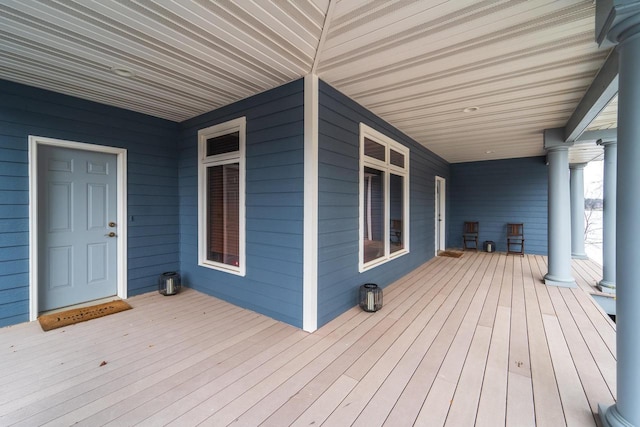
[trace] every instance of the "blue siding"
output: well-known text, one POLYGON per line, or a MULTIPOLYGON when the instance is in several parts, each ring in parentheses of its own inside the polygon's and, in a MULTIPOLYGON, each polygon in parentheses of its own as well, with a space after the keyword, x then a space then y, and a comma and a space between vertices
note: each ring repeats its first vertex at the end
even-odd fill
POLYGON ((304 108, 303 79, 288 84, 200 116, 182 123, 180 142, 180 195, 181 271, 185 282, 188 286, 239 305, 300 327, 302 326, 302 256, 303 232, 304 108), (197 241, 197 131, 201 129, 242 116, 247 117, 246 154, 246 244, 246 278, 198 266, 197 241))
POLYGON ((28 136, 33 135, 126 148, 128 153, 129 265, 129 295, 155 290, 157 275, 163 271, 178 269, 178 224, 177 151, 175 143, 178 133, 178 124, 144 115, 6 81, 0 81, 0 234, 0 327, 28 320, 28 243, 28 136))
POLYGON ((547 255, 547 197, 548 185, 547 170, 544 157, 526 158, 451 164, 451 180, 449 186, 449 205, 447 246, 452 247, 461 247, 463 225, 464 221, 479 221, 479 243, 489 240, 495 241, 497 251, 506 251, 506 223, 524 223, 525 239, 525 252, 535 254, 547 255))
POLYGON ((320 326, 357 304, 358 286, 371 281, 384 287, 434 256, 434 197, 435 175, 449 178, 449 164, 326 83, 320 81, 319 116, 319 233, 318 322, 320 326), (410 148, 410 233, 410 253, 399 258, 362 273, 358 273, 359 239, 359 125, 361 121, 410 148))
MULTIPOLYGON (((178 124, 132 112, 0 80, 0 326, 28 320, 28 179, 27 136, 36 135, 127 148, 128 152, 129 266, 129 295, 155 290, 157 275, 163 271, 180 269, 186 285, 297 326, 302 326, 304 141, 304 88, 302 79, 178 124), (247 116, 247 223, 247 277, 241 277, 197 266, 197 130, 242 116, 247 116)), ((324 82, 320 82, 319 153, 318 322, 321 326, 356 304, 358 286, 371 281, 384 287, 434 256, 434 188, 436 175, 447 178, 448 246, 460 246, 462 223, 467 219, 480 221, 480 240, 495 240, 499 250, 505 250, 504 226, 508 222, 525 222, 527 253, 547 253, 547 173, 543 157, 451 165, 324 82), (367 124, 411 149, 410 204, 411 253, 363 273, 358 273, 359 227, 359 122, 367 124)))

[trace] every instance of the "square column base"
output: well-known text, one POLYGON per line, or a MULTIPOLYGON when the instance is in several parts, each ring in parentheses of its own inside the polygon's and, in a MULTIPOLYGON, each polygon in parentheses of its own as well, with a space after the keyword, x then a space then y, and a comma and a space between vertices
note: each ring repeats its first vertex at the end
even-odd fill
POLYGON ((635 427, 625 419, 622 416, 617 410, 616 405, 606 406, 598 403, 598 414, 603 426, 604 427, 635 427))
POLYGON ((544 276, 544 283, 547 285, 552 286, 572 288, 576 288, 577 284, 575 280, 571 277, 567 279, 563 278, 559 278, 549 274, 544 276))
POLYGON ((605 293, 615 295, 616 293, 616 284, 608 281, 602 280, 596 284, 599 291, 605 293))
POLYGON ((571 255, 572 259, 588 260, 590 258, 585 254, 587 253, 572 253, 571 255))

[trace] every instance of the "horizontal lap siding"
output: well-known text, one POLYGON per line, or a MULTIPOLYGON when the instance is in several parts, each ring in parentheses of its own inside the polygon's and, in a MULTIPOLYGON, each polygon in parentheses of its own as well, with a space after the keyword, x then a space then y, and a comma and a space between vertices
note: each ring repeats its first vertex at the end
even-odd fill
POLYGON ((0 236, 0 327, 28 320, 29 303, 28 262, 29 245, 28 228, 28 136, 33 135, 124 148, 128 149, 128 209, 129 213, 128 292, 132 295, 155 289, 157 275, 163 271, 178 269, 178 199, 176 153, 177 123, 5 81, 0 82, 0 236))
POLYGON ((525 241, 525 252, 535 254, 547 255, 547 197, 548 185, 547 170, 544 157, 526 158, 451 164, 449 229, 447 244, 451 247, 461 247, 463 225, 464 221, 479 221, 479 242, 495 241, 497 251, 506 251, 506 223, 524 223, 525 241))
POLYGON ((434 188, 436 175, 449 178, 449 164, 355 102, 321 81, 319 100, 319 199, 318 214, 319 220, 318 253, 318 324, 323 325, 341 313, 357 304, 358 287, 362 284, 372 282, 384 287, 432 257, 434 253, 434 188), (362 273, 358 273, 359 241, 359 125, 360 121, 410 148, 410 253, 399 258, 362 273))
POLYGON ((297 326, 302 327, 302 273, 304 150, 304 103, 303 81, 299 80, 200 116, 182 123, 179 164, 181 216, 181 270, 185 282, 188 286, 236 304, 297 326), (246 276, 242 277, 198 266, 197 233, 197 170, 197 130, 246 115, 246 276))

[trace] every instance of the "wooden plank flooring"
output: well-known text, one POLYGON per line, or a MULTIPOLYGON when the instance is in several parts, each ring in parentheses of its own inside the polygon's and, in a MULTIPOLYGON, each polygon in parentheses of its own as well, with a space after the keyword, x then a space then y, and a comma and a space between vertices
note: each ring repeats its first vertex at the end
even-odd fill
POLYGON ((541 282, 547 266, 545 257, 466 252, 462 258, 437 257, 385 289, 384 309, 371 315, 355 307, 312 334, 188 289, 171 298, 152 293, 129 299, 135 309, 45 333, 36 322, 0 329, 0 426, 128 425, 347 426, 496 426, 500 425, 577 426, 600 425, 596 415, 597 405, 614 403, 616 384, 615 325, 591 297, 602 271, 598 265, 588 260, 574 260, 573 269, 579 287, 572 289, 548 287, 541 282))

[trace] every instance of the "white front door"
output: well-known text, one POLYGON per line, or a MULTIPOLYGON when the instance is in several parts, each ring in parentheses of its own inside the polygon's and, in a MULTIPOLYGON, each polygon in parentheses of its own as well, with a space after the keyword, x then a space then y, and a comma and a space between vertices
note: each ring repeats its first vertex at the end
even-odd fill
POLYGON ((435 252, 437 256, 439 251, 445 250, 446 245, 445 241, 446 219, 446 182, 444 178, 436 176, 435 179, 435 252))
POLYGON ((118 283, 118 267, 117 244, 118 235, 117 212, 117 155, 113 154, 59 147, 50 145, 39 145, 37 152, 37 207, 38 253, 37 270, 38 312, 44 311, 116 295, 118 283))

